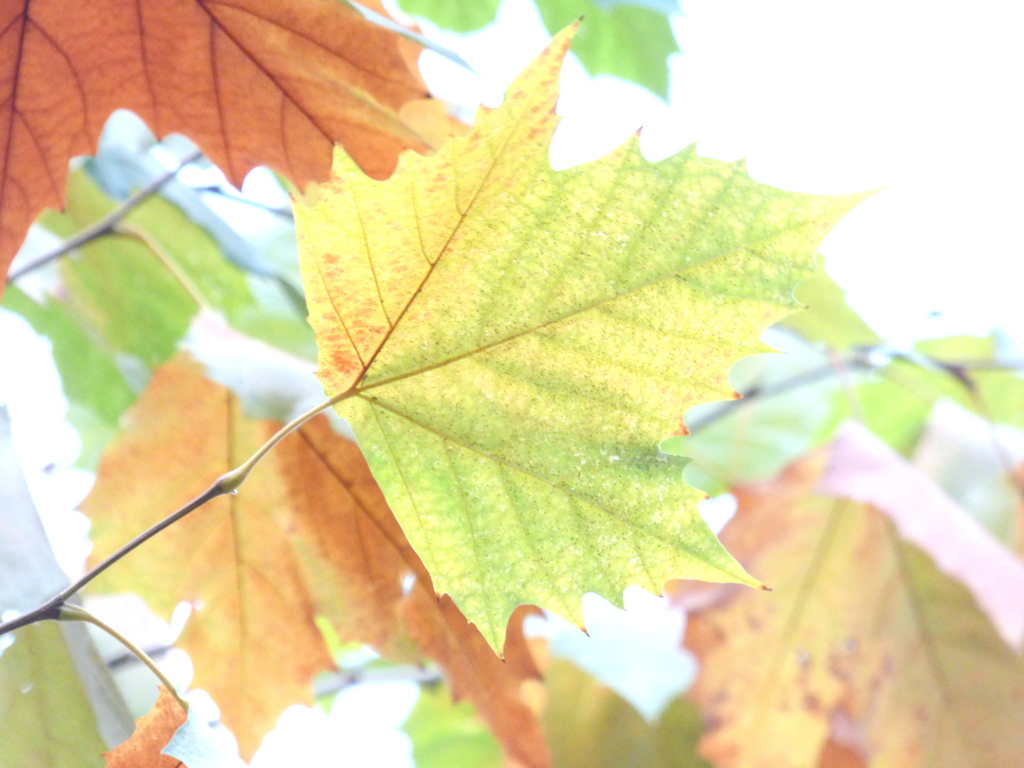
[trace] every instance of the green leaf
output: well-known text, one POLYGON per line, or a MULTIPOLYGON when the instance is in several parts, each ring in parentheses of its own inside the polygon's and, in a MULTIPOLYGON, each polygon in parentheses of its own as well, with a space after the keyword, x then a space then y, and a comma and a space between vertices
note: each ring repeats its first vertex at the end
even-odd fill
POLYGON ((15 633, 13 644, 0 655, 0 764, 6 768, 32 768, 48 766, 101 768, 104 764, 102 753, 108 748, 100 736, 95 716, 71 658, 65 639, 56 623, 47 622, 22 628, 15 633))
POLYGON ((297 210, 304 281, 320 348, 319 375, 330 395, 346 395, 337 412, 349 420, 393 511, 434 577, 438 591, 450 593, 497 648, 508 616, 520 602, 544 605, 578 622, 580 593, 591 590, 615 600, 631 582, 658 593, 667 577, 754 583, 722 548, 695 510, 699 495, 680 481, 680 465, 657 450, 687 407, 727 393, 723 373, 736 357, 758 350, 757 333, 792 307, 792 287, 811 271, 819 238, 861 197, 827 198, 779 191, 752 181, 741 165, 703 161, 690 149, 657 164, 643 160, 635 139, 600 161, 566 171, 552 171, 548 159, 559 66, 569 40, 565 34, 516 82, 501 109, 484 113, 468 138, 451 140, 433 159, 406 154, 388 182, 369 181, 339 152, 333 179, 297 210))
POLYGON ((846 304, 844 290, 825 274, 818 274, 799 285, 795 294, 797 300, 807 308, 795 313, 780 321, 775 328, 794 332, 817 346, 836 352, 845 353, 856 347, 872 347, 882 343, 882 339, 846 304))
POLYGON ((48 298, 40 305, 18 289, 16 285, 10 285, 4 294, 2 307, 23 316, 36 332, 50 339, 54 362, 60 374, 65 395, 69 402, 68 419, 79 431, 83 448, 76 463, 82 468, 96 468, 102 450, 117 429, 119 416, 135 399, 136 393, 108 352, 100 347, 69 314, 61 302, 48 298))
POLYGON ((402 729, 410 737, 414 762, 417 768, 448 768, 455 765, 461 768, 499 768, 502 764, 502 752, 492 735, 478 718, 472 706, 467 701, 453 702, 446 686, 422 686, 420 696, 402 729))
POLYGON ((667 100, 669 82, 666 58, 679 51, 668 16, 651 9, 630 4, 599 4, 593 0, 539 0, 538 9, 548 31, 553 34, 582 17, 583 21, 572 49, 588 72, 593 75, 607 74, 636 82, 662 98, 667 100))
POLYGON ((695 705, 681 699, 673 700, 655 724, 649 724, 624 700, 567 661, 555 659, 545 673, 547 701, 543 715, 545 734, 551 751, 553 768, 620 768, 627 766, 650 768, 711 768, 711 764, 699 756, 696 746, 703 732, 702 718, 695 705))
MULTIPOLYGON (((131 719, 83 626, 58 626, 54 621, 27 626, 0 638, 0 765, 4 768, 36 768, 40 766, 102 767, 102 752, 131 735, 131 719)), ((0 405, 0 593, 0 616, 29 611, 64 588, 68 583, 51 550, 14 452, 7 409, 0 405)))
POLYGON ((495 19, 501 0, 398 0, 398 4, 402 11, 408 14, 425 18, 444 29, 460 33, 472 32, 492 23, 495 19))
MULTIPOLYGON (((114 234, 95 239, 81 248, 78 256, 62 260, 61 272, 68 289, 68 312, 113 354, 127 354, 140 360, 147 368, 155 367, 170 358, 199 307, 197 299, 209 308, 221 312, 232 327, 268 343, 301 354, 312 355, 314 346, 309 330, 296 311, 294 303, 278 280, 242 271, 224 258, 214 238, 204 229, 194 224, 180 208, 159 197, 151 197, 127 216, 123 223, 130 229, 143 233, 160 252, 130 234, 114 234)), ((47 212, 43 224, 64 238, 108 213, 116 206, 82 171, 69 176, 67 210, 63 213, 47 212)))
MULTIPOLYGON (((572 46, 573 52, 591 75, 607 74, 636 82, 664 99, 668 97, 668 70, 666 60, 669 55, 679 52, 668 14, 676 8, 673 3, 656 0, 625 0, 537 0, 537 7, 546 29, 552 36, 582 18, 583 22, 572 46)), ((499 0, 399 0, 399 5, 405 13, 425 18, 445 29, 463 33, 477 30, 493 22, 500 4, 499 0)))

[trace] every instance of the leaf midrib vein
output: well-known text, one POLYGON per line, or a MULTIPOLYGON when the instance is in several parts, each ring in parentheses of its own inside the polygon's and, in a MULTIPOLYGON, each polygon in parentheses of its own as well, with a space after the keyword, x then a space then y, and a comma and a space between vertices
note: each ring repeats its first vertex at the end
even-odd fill
MULTIPOLYGON (((419 284, 410 296, 407 302, 385 334, 365 365, 361 377, 365 377, 382 349, 386 346, 394 331, 398 328, 407 312, 421 292, 437 267, 441 262, 450 245, 473 208, 481 192, 485 187, 499 160, 511 141, 528 111, 524 108, 508 131, 502 145, 494 155, 488 168, 473 194, 464 212, 458 209, 458 198, 456 198, 456 209, 459 213, 459 218, 445 242, 438 252, 437 258, 430 264, 419 284)), ((452 163, 453 173, 459 168, 453 158, 452 163)), ((416 196, 414 183, 410 184, 413 196, 416 196)))
MULTIPOLYGON (((327 47, 308 34, 297 29, 283 25, 275 20, 256 12, 253 8, 242 5, 238 5, 222 0, 199 0, 198 3, 209 16, 214 17, 214 13, 208 10, 208 6, 221 6, 249 16, 277 29, 283 30, 307 42, 326 53, 343 61, 357 71, 393 85, 403 88, 409 88, 408 84, 365 68, 355 63, 340 52, 327 47)), ((257 63, 256 57, 244 45, 243 47, 232 35, 231 38, 250 59, 257 63)), ((224 24, 217 19, 218 27, 224 28, 224 24)), ((355 92, 354 88, 347 86, 347 90, 355 92)), ((280 87, 275 78, 271 79, 280 87)), ((262 64, 258 64, 262 70, 262 64)))
MULTIPOLYGON (((724 252, 710 256, 696 264, 690 265, 684 270, 658 276, 644 283, 614 295, 601 298, 584 306, 575 308, 559 316, 513 333, 505 337, 429 365, 385 379, 357 387, 357 395, 404 379, 420 375, 462 360, 557 324, 583 313, 596 309, 644 290, 663 281, 675 278, 681 278, 686 271, 697 268, 713 260, 727 257, 773 239, 790 230, 782 229, 758 241, 744 244, 724 252)), ((411 299, 366 366, 367 372, 388 339, 399 326, 406 310, 412 303, 411 299)), ((687 281, 687 285, 713 295, 719 295, 714 292, 692 284, 687 281)), ((416 290, 416 295, 421 291, 430 273, 416 290)), ((806 226, 806 221, 797 226, 806 226)))
POLYGON ((21 27, 17 47, 17 55, 14 65, 14 80, 11 88, 10 105, 10 116, 7 129, 7 139, 5 143, 3 161, 0 171, 2 182, 0 182, 0 211, 7 209, 5 204, 7 196, 8 183, 12 178, 9 172, 10 168, 11 150, 14 143, 14 132, 15 120, 20 114, 18 107, 18 96, 20 92, 22 63, 27 27, 30 20, 29 7, 30 0, 24 0, 22 13, 15 16, 7 27, 0 34, 0 42, 10 28, 16 23, 19 15, 21 19, 21 27))
MULTIPOLYGON (((262 73, 313 126, 326 140, 331 141, 334 134, 322 126, 320 120, 301 104, 297 100, 281 83, 276 75, 267 68, 260 59, 253 55, 250 51, 207 6, 212 5, 223 5, 236 11, 247 12, 245 8, 241 8, 225 3, 214 3, 198 2, 199 5, 209 18, 212 26, 223 35, 244 54, 247 59, 262 73)), ((375 102, 361 97, 351 86, 345 85, 345 91, 354 97, 379 109, 385 111, 383 107, 375 102)), ((251 15, 267 23, 272 23, 248 10, 251 15)), ((351 125, 353 121, 346 121, 351 125)), ((223 114, 220 121, 223 123, 223 114)))
POLYGON ((704 564, 724 574, 730 581, 734 580, 734 576, 681 544, 680 540, 668 540, 659 533, 650 531, 629 521, 602 505, 553 481, 536 474, 504 459, 492 455, 479 448, 453 438, 387 404, 359 394, 356 395, 374 407, 378 407, 392 413, 419 428, 439 438, 443 441, 451 443, 495 463, 532 478, 562 493, 578 502, 583 503, 603 513, 624 527, 629 528, 674 549, 682 549, 689 554, 699 558, 704 564))

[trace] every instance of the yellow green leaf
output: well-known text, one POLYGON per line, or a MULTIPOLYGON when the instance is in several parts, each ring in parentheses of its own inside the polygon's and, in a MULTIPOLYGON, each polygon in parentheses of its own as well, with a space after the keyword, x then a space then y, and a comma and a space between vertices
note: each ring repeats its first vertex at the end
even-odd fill
POLYGON ((628 583, 658 591, 670 576, 755 584, 721 546, 694 509, 698 495, 680 481, 681 465, 659 453, 657 443, 675 430, 686 407, 727 394, 726 370, 735 358, 758 350, 757 333, 793 306, 792 287, 811 270, 817 243, 858 197, 827 198, 783 192, 752 181, 741 165, 701 161, 692 147, 663 162, 647 163, 634 139, 598 162, 556 173, 548 162, 559 69, 572 31, 561 34, 512 86, 502 108, 482 112, 469 136, 450 141, 430 160, 405 153, 389 182, 372 182, 339 151, 332 180, 310 193, 297 212, 304 283, 320 351, 320 377, 330 395, 346 394, 337 411, 350 421, 393 510, 442 591, 448 592, 497 647, 511 609, 523 602, 542 604, 578 622, 580 593, 589 589, 615 600, 628 583))
POLYGON ((5 650, 0 661, 0 764, 7 768, 32 768, 36 766, 59 765, 71 768, 100 768, 105 745, 99 734, 95 715, 89 704, 86 691, 74 665, 69 642, 54 622, 44 622, 18 630, 12 645, 5 650))

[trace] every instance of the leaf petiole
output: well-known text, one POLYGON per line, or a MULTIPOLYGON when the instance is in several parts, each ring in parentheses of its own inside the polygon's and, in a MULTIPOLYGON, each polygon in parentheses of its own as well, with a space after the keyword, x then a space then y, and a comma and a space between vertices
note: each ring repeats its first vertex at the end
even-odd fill
POLYGON ((109 556, 60 593, 36 608, 6 622, 0 622, 0 636, 30 624, 49 619, 69 618, 63 613, 78 606, 68 606, 67 600, 102 573, 125 556, 154 536, 195 510, 218 496, 236 492, 262 458, 285 437, 307 421, 328 408, 356 394, 358 389, 352 388, 321 403, 297 417, 283 427, 240 466, 222 475, 202 493, 165 518, 136 537, 109 556))
POLYGON ((58 609, 56 617, 58 621, 81 621, 93 624, 108 634, 120 643, 146 665, 173 696, 184 711, 188 713, 189 705, 178 693, 176 688, 150 657, 141 649, 112 627, 107 624, 81 606, 69 604, 64 604, 58 609))
POLYGON ((347 399, 357 393, 356 387, 352 388, 332 397, 303 413, 284 426, 256 451, 251 457, 238 467, 222 475, 215 484, 220 486, 223 493, 233 493, 244 483, 249 474, 259 461, 283 439, 293 431, 310 419, 334 405, 347 399))

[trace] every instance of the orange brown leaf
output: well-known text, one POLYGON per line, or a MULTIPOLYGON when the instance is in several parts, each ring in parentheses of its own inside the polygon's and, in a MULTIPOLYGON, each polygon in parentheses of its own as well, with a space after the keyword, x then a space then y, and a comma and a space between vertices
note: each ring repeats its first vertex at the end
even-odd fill
POLYGON ((437 597, 429 573, 413 550, 389 508, 357 445, 339 437, 322 417, 308 423, 280 444, 271 456, 288 486, 289 506, 294 512, 291 532, 303 554, 301 562, 320 609, 330 619, 341 641, 370 643, 393 657, 427 656, 445 671, 454 696, 471 701, 510 756, 531 768, 547 765, 546 749, 537 720, 520 695, 521 682, 531 676, 531 670, 501 661, 474 625, 468 622, 447 595, 437 597))
MULTIPOLYGON (((332 664, 314 620, 326 616, 342 641, 370 643, 393 657, 435 659, 448 676, 454 694, 472 701, 512 757, 532 768, 546 765, 546 753, 538 722, 520 696, 521 672, 503 662, 446 596, 438 598, 426 569, 403 535, 357 446, 333 431, 324 415, 312 420, 280 443, 259 465, 237 495, 218 499, 167 529, 151 545, 150 559, 128 558, 105 577, 104 586, 133 589, 166 614, 182 599, 202 606, 188 622, 180 643, 195 659, 196 685, 208 689, 222 709, 224 722, 237 733, 244 757, 251 755, 284 707, 310 700, 312 675, 332 664)), ((158 370, 149 388, 126 416, 126 428, 101 462, 96 488, 82 507, 94 518, 98 555, 110 551, 198 493, 229 468, 238 465, 280 426, 275 423, 248 419, 231 393, 203 377, 193 363, 178 359, 158 370), (162 470, 154 477, 152 461, 162 470)))
POLYGON ((409 66, 406 39, 364 19, 359 12, 336 0, 156 0, 134 4, 108 0, 84 3, 61 0, 14 0, 0 5, 0 275, 5 273, 33 218, 45 206, 62 205, 69 157, 91 151, 110 112, 125 107, 139 114, 157 135, 182 131, 195 141, 236 185, 255 164, 269 165, 300 185, 329 176, 332 144, 339 141, 362 168, 377 179, 389 176, 403 147, 425 150, 428 146, 396 113, 405 102, 427 96, 420 78, 409 66))
POLYGON ((162 685, 158 700, 146 715, 138 719, 135 731, 127 741, 105 754, 107 768, 179 768, 184 764, 176 758, 161 753, 175 733, 186 722, 187 714, 176 700, 162 685))
POLYGON ((772 586, 773 592, 735 591, 723 604, 691 614, 687 642, 701 658, 701 672, 692 694, 713 726, 703 742, 702 751, 718 768, 847 765, 953 768, 1024 764, 1024 748, 1018 734, 1024 713, 1024 663, 1001 639, 964 586, 940 572, 926 554, 895 537, 892 524, 878 511, 853 501, 815 496, 814 490, 822 464, 820 455, 796 464, 772 482, 738 489, 739 510, 721 538, 746 566, 772 586))
MULTIPOLYGON (((195 684, 208 690, 220 706, 224 722, 236 733, 244 758, 249 758, 287 705, 311 701, 313 676, 333 664, 314 618, 316 611, 290 549, 278 502, 283 493, 280 481, 272 472, 253 475, 244 495, 221 497, 164 532, 145 555, 124 560, 103 583, 108 589, 114 586, 138 592, 166 617, 182 599, 197 607, 178 642, 195 660, 195 684)), ((135 406, 126 414, 125 427, 101 461, 96 486, 81 507, 95 522, 96 553, 105 555, 205 489, 217 477, 240 463, 276 430, 276 424, 245 419, 239 403, 225 391, 203 378, 195 365, 178 359, 160 369, 135 406)))

